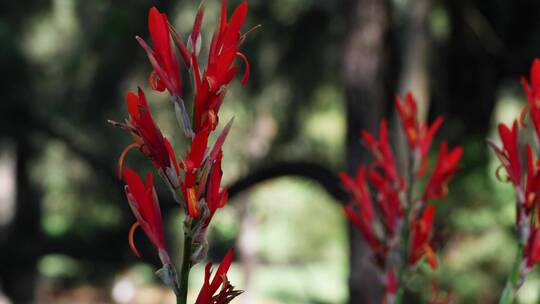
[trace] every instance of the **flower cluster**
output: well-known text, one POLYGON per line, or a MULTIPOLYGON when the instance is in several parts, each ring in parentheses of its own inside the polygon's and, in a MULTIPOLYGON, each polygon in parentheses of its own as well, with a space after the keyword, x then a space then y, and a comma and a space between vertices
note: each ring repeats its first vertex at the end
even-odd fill
POLYGON ((460 146, 450 150, 446 142, 442 143, 439 148, 437 161, 427 180, 424 189, 418 197, 413 197, 415 182, 426 175, 428 168, 428 156, 433 139, 443 120, 441 116, 431 124, 418 122, 416 101, 409 92, 404 101, 396 97, 396 104, 403 132, 407 140, 408 168, 406 173, 400 172, 389 141, 387 121, 381 120, 378 137, 364 130, 361 135, 373 158, 373 164, 367 166, 363 164, 358 167, 355 178, 343 173, 340 176, 344 186, 351 195, 352 199, 344 208, 347 217, 359 230, 371 248, 378 264, 387 274, 387 294, 391 299, 397 291, 398 285, 396 278, 402 276, 403 271, 416 265, 425 257, 433 269, 438 264, 431 244, 432 228, 436 210, 435 205, 430 204, 431 200, 443 198, 446 194, 449 181, 456 173, 463 150, 460 146))
MULTIPOLYGON (((210 134, 216 130, 219 120, 219 110, 226 94, 228 86, 240 69, 235 59, 239 58, 245 67, 242 84, 246 83, 249 77, 249 66, 246 56, 238 50, 246 36, 240 30, 246 18, 248 6, 246 0, 237 6, 231 17, 227 18, 226 1, 222 0, 219 25, 212 38, 207 60, 207 67, 201 70, 199 62, 201 46, 201 28, 204 11, 203 4, 198 10, 191 33, 185 43, 170 23, 166 15, 153 6, 149 11, 148 24, 152 46, 137 36, 137 40, 146 53, 152 66, 149 78, 151 89, 160 92, 167 91, 181 129, 190 142, 190 146, 182 157, 177 158, 170 142, 163 134, 152 117, 144 91, 139 87, 137 93, 129 92, 126 99, 129 116, 124 122, 110 122, 132 134, 133 142, 123 150, 118 161, 118 175, 126 182, 125 193, 136 220, 129 233, 129 243, 135 254, 140 256, 132 238, 137 227, 141 227, 157 250, 164 267, 157 273, 177 294, 185 292, 178 280, 165 244, 161 212, 151 173, 147 174, 145 182, 137 173, 123 164, 128 152, 136 148, 149 158, 156 171, 170 190, 174 198, 185 210, 184 234, 186 247, 182 273, 204 258, 208 249, 206 231, 215 212, 226 204, 228 197, 227 190, 221 186, 222 173, 221 164, 223 155, 222 147, 232 124, 232 118, 211 146, 210 134), (183 98, 183 85, 181 63, 192 79, 194 96, 190 112, 183 98)), ((228 282, 225 275, 232 261, 232 250, 226 256, 213 281, 209 283, 209 266, 207 266, 207 278, 196 303, 227 303, 239 293, 228 282), (220 285, 222 289, 217 296, 213 296, 220 285)))
POLYGON ((229 250, 216 271, 212 280, 210 281, 212 263, 208 263, 205 268, 204 282, 196 301, 195 304, 225 304, 230 302, 234 298, 239 295, 242 291, 235 290, 228 280, 226 274, 232 262, 233 251, 229 250), (222 289, 219 289, 220 285, 222 289))
POLYGON ((526 276, 530 271, 540 260, 540 224, 539 220, 540 212, 540 159, 538 155, 538 141, 540 137, 540 59, 535 59, 531 68, 530 83, 522 77, 522 84, 528 100, 527 104, 524 108, 519 120, 515 120, 510 127, 502 123, 497 126, 502 145, 500 147, 490 141, 487 141, 498 158, 501 164, 496 173, 498 179, 509 182, 513 185, 516 195, 516 226, 520 242, 519 259, 519 280, 513 284, 516 289, 522 284, 526 276), (520 132, 527 128, 526 112, 530 113, 530 121, 535 129, 536 138, 530 141, 526 139, 524 145, 520 145, 520 132), (501 176, 501 170, 505 170, 506 176, 501 176))

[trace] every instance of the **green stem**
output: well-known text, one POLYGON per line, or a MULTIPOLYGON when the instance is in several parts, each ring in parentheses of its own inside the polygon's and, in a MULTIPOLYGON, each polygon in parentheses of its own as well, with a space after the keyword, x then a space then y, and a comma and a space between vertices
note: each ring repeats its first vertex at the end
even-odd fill
POLYGON ((523 253, 523 245, 519 244, 515 259, 512 268, 511 272, 507 280, 507 282, 503 291, 500 299, 499 304, 510 304, 514 301, 517 291, 519 287, 521 264, 523 253))
POLYGON ((177 297, 177 304, 187 304, 188 283, 190 270, 192 265, 191 262, 192 238, 193 237, 185 233, 184 242, 184 248, 183 252, 181 273, 180 280, 179 293, 177 297))
POLYGON ((399 267, 399 277, 398 288, 394 302, 394 304, 401 304, 405 289, 406 272, 409 258, 410 219, 413 211, 414 213, 413 197, 414 175, 415 168, 415 164, 414 155, 411 153, 409 153, 408 162, 407 173, 407 189, 405 198, 406 202, 406 208, 403 223, 401 229, 403 247, 402 248, 402 260, 399 267))

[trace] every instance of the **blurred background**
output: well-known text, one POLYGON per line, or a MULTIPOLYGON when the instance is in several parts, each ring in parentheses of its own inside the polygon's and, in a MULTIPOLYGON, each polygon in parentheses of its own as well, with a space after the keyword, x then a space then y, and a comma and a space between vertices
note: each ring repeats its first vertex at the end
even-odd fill
MULTIPOLYGON (((361 129, 375 130, 381 117, 394 117, 393 96, 410 90, 417 96, 423 117, 446 116, 439 138, 466 147, 461 172, 450 187, 450 195, 439 204, 435 239, 441 266, 426 275, 438 281, 441 289, 453 291, 455 303, 496 303, 515 251, 513 190, 495 179, 496 161, 485 145, 485 138, 493 138, 496 121, 511 122, 526 101, 518 80, 527 73, 534 56, 540 56, 540 2, 536 0, 335 0, 249 0, 250 9, 244 30, 262 23, 262 28, 249 35, 243 49, 252 64, 251 81, 243 89, 236 80, 231 86, 220 115, 223 122, 234 116, 236 121, 224 148, 224 177, 231 190, 231 201, 215 218, 211 227, 209 261, 219 262, 229 247, 236 247, 236 259, 231 271, 232 284, 247 291, 236 303, 380 303, 381 287, 360 237, 348 225, 341 211, 341 202, 347 199, 335 175, 341 171, 351 171, 368 158, 358 136, 361 129)), ((121 149, 131 141, 127 134, 106 124, 107 119, 121 120, 127 117, 124 98, 140 84, 146 91, 155 118, 180 155, 186 148, 165 94, 151 93, 147 81, 151 66, 133 36, 147 37, 147 11, 154 5, 168 14, 172 23, 186 37, 200 1, 191 0, 159 1, 144 0, 124 1, 28 0, 3 2, 0 11, 0 66, 3 71, 0 93, 0 303, 174 303, 171 293, 161 287, 153 272, 160 263, 145 236, 138 232, 136 241, 143 258, 137 259, 130 250, 126 238, 133 218, 114 172, 121 149)), ((178 253, 181 242, 181 213, 162 186, 157 182, 170 251, 178 253)), ((540 274, 534 270, 519 294, 519 304, 540 302, 540 274)), ((203 30, 203 53, 218 19, 219 0, 208 0, 203 30)), ((415 302, 425 301, 430 294, 429 284, 420 279, 411 283, 415 302)), ((126 161, 141 172, 152 169, 140 153, 130 153, 126 161)), ((202 264, 195 267, 190 287, 192 296, 197 294, 203 279, 202 264)), ((230 11, 240 1, 229 0, 230 11)))

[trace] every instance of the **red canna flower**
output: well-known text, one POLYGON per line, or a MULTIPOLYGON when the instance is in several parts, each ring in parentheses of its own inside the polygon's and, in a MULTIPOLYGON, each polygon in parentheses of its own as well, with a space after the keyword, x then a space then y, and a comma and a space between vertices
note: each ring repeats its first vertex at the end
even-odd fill
MULTIPOLYGON (((191 148, 186 158, 182 164, 182 167, 185 172, 185 176, 184 181, 181 185, 182 192, 184 196, 187 207, 188 214, 192 217, 196 218, 200 216, 200 211, 197 205, 200 196, 200 192, 196 189, 198 170, 204 159, 207 147, 210 128, 206 128, 196 133, 192 142, 191 148)), ((204 187, 204 185, 200 185, 200 187, 204 187)))
POLYGON ((129 236, 129 241, 131 248, 136 255, 140 256, 135 246, 133 239, 133 235, 136 228, 140 226, 152 243, 158 250, 160 258, 164 264, 170 264, 170 260, 165 246, 162 219, 159 204, 153 183, 153 176, 149 171, 144 184, 139 175, 129 168, 125 168, 124 173, 124 179, 126 183, 125 192, 131 209, 137 221, 131 228, 129 236))
POLYGON ((531 148, 529 144, 526 145, 527 167, 527 177, 525 191, 525 210, 528 215, 532 211, 534 207, 538 206, 540 199, 540 158, 535 162, 533 158, 533 153, 531 148))
POLYGON ((243 36, 240 34, 240 30, 246 18, 248 6, 246 1, 243 1, 235 10, 229 21, 227 21, 226 10, 226 1, 222 0, 222 7, 220 21, 220 26, 213 36, 210 47, 208 61, 208 66, 201 77, 197 56, 192 52, 191 59, 193 67, 196 90, 194 113, 194 125, 195 132, 200 131, 205 125, 209 124, 212 130, 217 126, 218 120, 217 115, 225 94, 226 88, 238 71, 238 67, 233 66, 234 60, 237 56, 243 61, 246 66, 246 70, 242 79, 242 85, 246 83, 249 77, 249 64, 245 55, 238 51, 243 36))
POLYGON ((212 263, 208 263, 205 268, 205 276, 203 285, 196 300, 195 304, 226 304, 243 292, 242 291, 236 290, 234 288, 227 279, 227 273, 232 261, 233 255, 233 251, 229 250, 223 259, 216 272, 212 280, 210 281, 212 263), (221 289, 217 295, 216 293, 221 286, 221 289))
POLYGON ((217 209, 224 207, 228 199, 228 193, 227 189, 221 188, 221 181, 223 173, 221 167, 221 162, 223 154, 221 150, 220 150, 217 155, 215 163, 211 167, 208 181, 206 191, 206 201, 210 212, 209 216, 205 221, 207 226, 217 209))
POLYGON ((368 179, 377 191, 376 200, 381 211, 388 234, 388 238, 391 239, 395 236, 396 225, 398 221, 403 215, 403 209, 401 205, 400 195, 401 189, 397 188, 393 186, 393 181, 386 179, 375 170, 369 170, 368 175, 368 179))
POLYGON ((387 122, 384 118, 380 123, 379 134, 379 139, 376 138, 368 132, 364 130, 361 133, 362 138, 373 156, 376 163, 376 167, 381 169, 386 178, 395 182, 396 186, 401 188, 403 183, 402 178, 399 176, 395 161, 388 139, 388 133, 387 122))
POLYGON ((365 166, 359 166, 355 180, 353 182, 353 179, 345 173, 341 173, 340 177, 347 190, 352 194, 356 204, 352 202, 348 204, 344 207, 345 214, 349 219, 360 231, 375 253, 378 254, 382 247, 380 242, 374 232, 374 214, 371 197, 366 181, 366 170, 365 166), (356 205, 359 211, 354 210, 356 205))
POLYGON ((417 111, 417 105, 412 94, 408 92, 403 102, 398 95, 395 98, 395 104, 402 123, 402 127, 405 135, 407 139, 409 145, 411 149, 415 149, 418 144, 419 134, 418 134, 417 111))
POLYGON ((523 171, 521 158, 518 143, 518 125, 515 120, 510 130, 505 124, 499 124, 498 128, 500 137, 503 145, 502 149, 499 148, 489 140, 488 143, 494 151, 508 175, 508 179, 513 183, 516 188, 521 188, 523 171))
MULTIPOLYGON (((201 214, 199 209, 198 202, 204 190, 207 191, 206 201, 211 215, 219 208, 223 207, 228 197, 227 192, 223 190, 219 190, 221 179, 221 164, 222 153, 221 149, 232 125, 234 119, 231 119, 217 138, 211 150, 207 154, 208 146, 208 138, 211 131, 208 126, 196 133, 186 159, 182 162, 181 167, 185 173, 185 177, 180 186, 187 205, 188 214, 192 217, 198 218, 201 214), (210 181, 208 181, 208 175, 210 175, 210 181), (208 196, 209 190, 212 193, 208 196)), ((207 221, 209 222, 212 216, 207 221)))
POLYGON ((439 149, 438 158, 434 170, 427 183, 422 199, 423 202, 426 202, 430 199, 439 199, 445 196, 448 191, 448 183, 450 180, 457 172, 457 167, 463 153, 463 148, 459 146, 448 152, 447 142, 443 142, 439 149))
POLYGON ((437 261, 433 249, 429 244, 432 232, 432 226, 436 209, 435 205, 428 205, 419 219, 413 219, 411 226, 411 235, 410 256, 409 265, 415 265, 423 256, 427 257, 428 262, 433 269, 435 269, 437 265, 437 261))
POLYGON ((405 100, 403 101, 398 97, 396 97, 396 105, 402 124, 402 126, 410 148, 418 159, 420 165, 417 172, 417 176, 422 176, 425 172, 427 168, 428 158, 428 153, 433 139, 436 133, 442 124, 444 120, 441 116, 437 117, 430 127, 425 123, 418 123, 417 119, 417 107, 413 95, 409 92, 406 96, 405 100))
POLYGON ((526 262, 527 268, 531 269, 536 263, 540 262, 540 228, 534 228, 532 230, 525 247, 524 255, 526 262))
POLYGON ((348 175, 344 172, 340 174, 341 181, 349 192, 350 192, 357 203, 365 219, 370 223, 374 218, 374 212, 372 208, 372 204, 371 195, 367 186, 366 181, 366 167, 362 165, 358 167, 355 180, 354 180, 348 175))
POLYGON ((122 153, 118 161, 118 168, 119 176, 121 176, 124 158, 131 149, 138 148, 144 154, 151 159, 153 164, 164 176, 168 182, 172 187, 178 187, 178 177, 179 171, 177 161, 169 141, 163 135, 160 130, 156 125, 151 115, 143 90, 139 87, 138 92, 138 96, 130 92, 127 96, 127 105, 130 118, 125 123, 111 122, 115 125, 120 127, 130 132, 136 143, 127 146, 122 153))
POLYGON ((536 131, 537 136, 540 138, 540 59, 535 59, 533 62, 530 73, 530 78, 531 82, 530 85, 524 77, 521 78, 522 85, 527 96, 528 102, 528 109, 536 131))
POLYGON ((153 49, 141 38, 137 36, 136 39, 146 52, 149 59, 153 67, 153 70, 150 76, 150 82, 152 89, 159 91, 163 91, 167 89, 171 95, 181 96, 182 90, 182 81, 180 71, 179 63, 175 53, 171 45, 171 38, 169 30, 169 23, 166 15, 159 12, 157 8, 153 7, 149 10, 148 23, 150 34, 154 47, 153 49))

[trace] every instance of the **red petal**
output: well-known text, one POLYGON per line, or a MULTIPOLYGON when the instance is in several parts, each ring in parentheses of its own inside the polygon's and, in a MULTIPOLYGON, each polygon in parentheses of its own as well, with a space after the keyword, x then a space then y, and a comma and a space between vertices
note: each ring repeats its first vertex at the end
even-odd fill
POLYGON ((236 55, 240 57, 243 61, 245 66, 245 71, 243 77, 241 81, 242 85, 246 85, 248 80, 250 76, 250 65, 245 55, 239 52, 237 52, 236 55))
POLYGON ((531 85, 532 83, 533 90, 538 91, 540 88, 540 59, 535 59, 533 62, 531 69, 531 85))
POLYGON ((201 4, 197 12, 194 22, 193 29, 191 35, 193 50, 195 51, 196 44, 197 38, 200 34, 201 30, 202 21, 204 14, 204 3, 201 2, 201 4))

